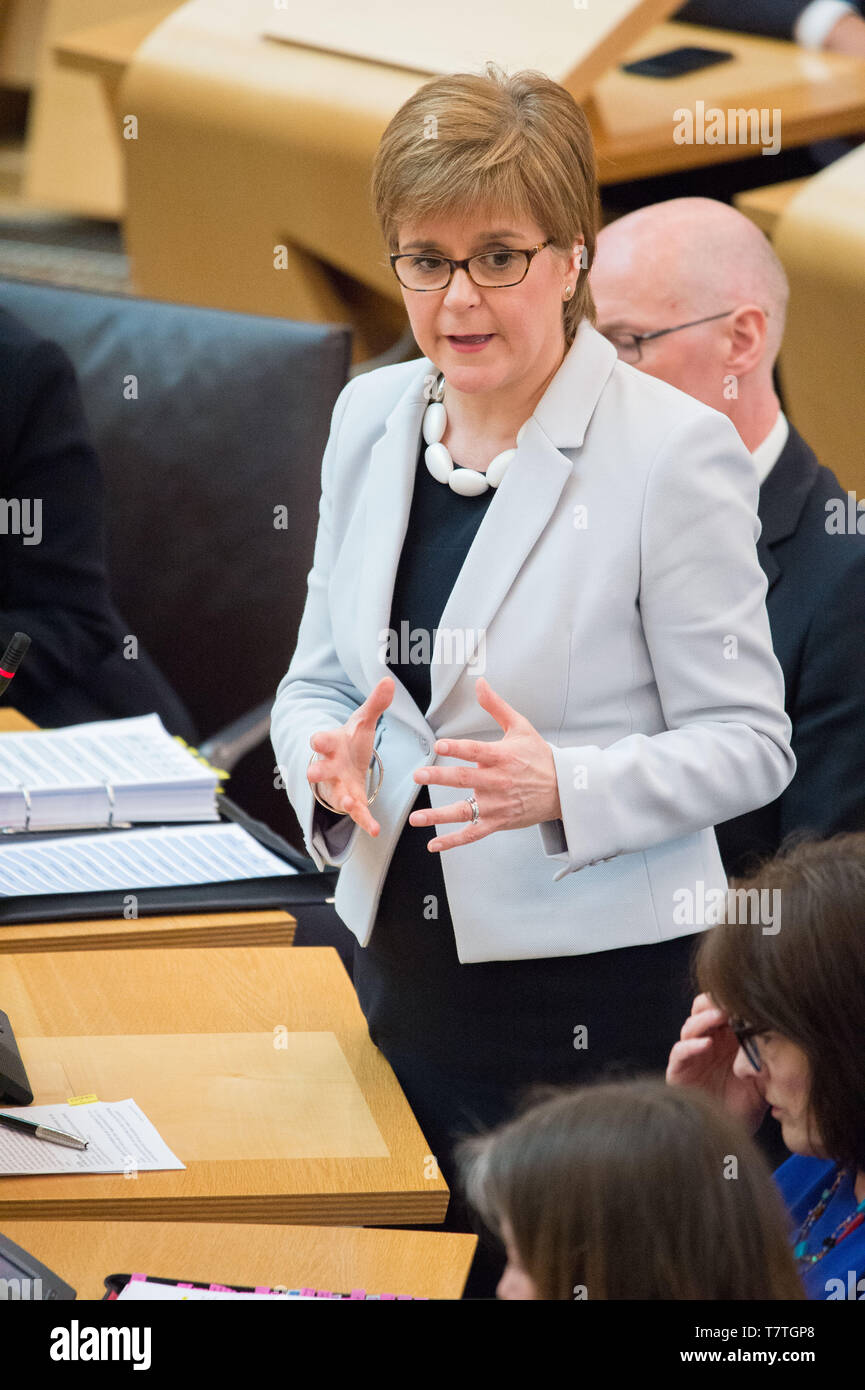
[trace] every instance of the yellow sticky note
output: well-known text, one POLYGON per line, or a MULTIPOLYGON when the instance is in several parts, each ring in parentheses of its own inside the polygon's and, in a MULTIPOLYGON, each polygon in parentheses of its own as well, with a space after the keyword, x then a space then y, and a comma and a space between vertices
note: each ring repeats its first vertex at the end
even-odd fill
POLYGON ((98 1096, 95 1094, 89 1094, 71 1098, 69 1098, 67 1103, 71 1105, 81 1105, 98 1102, 98 1096))
POLYGON ((202 754, 199 749, 189 743, 179 735, 173 735, 173 738, 178 742, 190 753, 206 766, 209 770, 215 772, 220 779, 228 779, 231 775, 230 771, 217 768, 202 754))

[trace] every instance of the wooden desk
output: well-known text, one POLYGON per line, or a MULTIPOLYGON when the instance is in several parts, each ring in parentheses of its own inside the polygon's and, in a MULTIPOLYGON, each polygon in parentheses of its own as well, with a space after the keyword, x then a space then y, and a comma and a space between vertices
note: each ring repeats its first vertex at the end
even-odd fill
POLYGON ((37 66, 41 31, 45 16, 48 0, 0 0, 0 86, 16 89, 27 89, 32 86, 37 66))
POLYGON ((0 1000, 12 1023, 38 1105, 94 1093, 101 1101, 133 1097, 186 1167, 185 1171, 143 1172, 133 1179, 113 1174, 0 1179, 0 1228, 11 1219, 194 1221, 317 1224, 424 1224, 444 1220, 449 1193, 390 1067, 371 1041, 351 983, 333 948, 247 948, 136 950, 0 956, 0 1000))
MULTIPOLYGON (((733 52, 734 60, 674 79, 649 79, 613 70, 592 87, 593 130, 601 184, 611 183, 751 157, 761 152, 752 144, 676 144, 672 136, 677 108, 695 109, 698 100, 705 108, 779 110, 782 147, 786 149, 835 136, 865 131, 865 59, 802 49, 795 44, 671 22, 652 30, 630 50, 628 61, 679 46, 696 45, 733 52)), ((771 177, 771 155, 766 156, 767 180, 771 177)))
POLYGON ((98 1300, 105 1294, 104 1279, 108 1274, 142 1272, 161 1277, 234 1285, 305 1286, 342 1293, 361 1287, 369 1293, 393 1293, 440 1299, 460 1298, 477 1242, 475 1235, 357 1228, 137 1222, 51 1222, 3 1221, 3 1234, 39 1259, 76 1289, 79 1299, 98 1300))
POLYGON ((64 35, 53 44, 53 51, 59 65, 65 69, 75 69, 98 77, 111 87, 120 79, 134 54, 146 37, 177 8, 176 4, 145 8, 117 19, 113 18, 64 35))
MULTIPOLYGON (((118 25, 117 37, 132 53, 147 31, 135 26, 139 14, 148 10, 147 0, 37 0, 46 7, 41 29, 28 128, 24 196, 26 204, 59 209, 75 215, 111 219, 123 215, 123 162, 120 133, 114 109, 117 68, 97 57, 95 65, 73 69, 59 61, 54 47, 68 35, 86 28, 118 25)), ((154 21, 169 11, 164 5, 154 21)))
MULTIPOLYGON (((785 148, 865 129, 865 61, 844 55, 806 50, 793 43, 671 21, 657 25, 629 48, 627 63, 675 46, 696 45, 731 51, 733 61, 673 79, 652 79, 622 72, 618 64, 592 85, 591 92, 573 92, 586 105, 593 131, 602 184, 748 157, 756 151, 746 145, 676 144, 671 140, 673 110, 702 100, 707 106, 780 108, 785 148)), ((163 5, 63 36, 53 47, 60 66, 100 76, 114 91, 142 45, 179 7, 163 5)), ((289 75, 299 57, 317 62, 321 75, 337 72, 333 65, 349 64, 359 97, 366 93, 362 69, 374 76, 395 71, 378 65, 283 45, 280 49, 289 75)), ((232 31, 247 53, 266 65, 275 45, 258 36, 251 22, 241 16, 232 31)), ((404 101, 427 75, 401 73, 404 101)))
MULTIPOLYGON (((62 36, 55 45, 58 62, 102 76, 118 113, 135 112, 148 140, 120 140, 126 178, 126 239, 136 292, 148 297, 307 320, 351 322, 357 335, 355 361, 389 347, 404 327, 404 307, 369 208, 369 175, 381 133, 399 105, 426 79, 424 75, 266 40, 260 11, 207 0, 194 0, 178 9, 154 10, 62 36), (274 270, 272 247, 286 245, 286 268, 274 270)), ((602 184, 751 156, 753 145, 675 144, 673 112, 701 100, 708 106, 780 109, 784 147, 865 129, 865 62, 842 55, 805 51, 793 44, 669 22, 655 27, 629 50, 629 59, 671 47, 703 43, 733 51, 735 61, 672 80, 647 79, 613 70, 587 91, 577 90, 592 123, 602 184)), ((113 200, 119 213, 123 201, 118 174, 113 200)))
POLYGON ((810 181, 806 178, 801 178, 757 188, 745 190, 735 196, 734 203, 738 210, 748 217, 771 239, 778 221, 794 198, 810 181))
POLYGON ((246 946, 259 945, 293 947, 297 920, 285 911, 260 911, 238 913, 185 914, 173 916, 146 916, 135 919, 111 918, 12 924, 0 924, 0 955, 48 951, 85 951, 123 949, 201 948, 215 946, 246 946))
MULTIPOLYGON (((142 948, 271 945, 293 946, 297 920, 285 911, 256 909, 248 912, 192 913, 164 916, 144 916, 136 919, 112 918, 56 922, 49 919, 35 923, 0 925, 0 954, 37 951, 95 950, 138 947, 142 948)), ((0 711, 0 732, 33 729, 38 726, 13 709, 3 707, 0 711)))

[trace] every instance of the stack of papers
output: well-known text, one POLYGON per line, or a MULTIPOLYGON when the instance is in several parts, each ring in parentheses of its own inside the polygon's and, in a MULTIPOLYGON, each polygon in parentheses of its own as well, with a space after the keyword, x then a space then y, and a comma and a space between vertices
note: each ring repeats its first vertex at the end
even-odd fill
POLYGON ((218 773, 167 732, 157 714, 122 719, 89 722, 55 730, 0 732, 0 828, 36 830, 107 825, 114 823, 217 820, 218 773))
POLYGON ((142 1280, 130 1280, 117 1295, 117 1301, 247 1301, 279 1303, 287 1301, 306 1300, 315 1301, 315 1295, 303 1294, 295 1291, 289 1300, 285 1295, 269 1291, 260 1293, 253 1291, 201 1288, 190 1285, 159 1283, 142 1280))
POLYGON ((88 1142, 87 1150, 76 1150, 0 1126, 0 1177, 51 1174, 110 1173, 134 1175, 146 1171, 182 1170, 186 1167, 169 1148, 132 1098, 117 1102, 94 1102, 83 1105, 60 1104, 22 1107, 1 1112, 35 1121, 88 1142))
POLYGON ((29 841, 23 837, 0 840, 0 898, 128 890, 228 882, 295 874, 297 869, 269 850, 238 824, 221 822, 216 825, 191 826, 93 833, 29 841))

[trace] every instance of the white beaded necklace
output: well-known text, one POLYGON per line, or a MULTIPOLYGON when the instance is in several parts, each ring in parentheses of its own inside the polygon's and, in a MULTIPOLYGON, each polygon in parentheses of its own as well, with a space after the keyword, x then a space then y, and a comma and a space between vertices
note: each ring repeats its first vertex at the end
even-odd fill
MULTIPOLYGON (((484 473, 474 469, 456 467, 447 448, 441 441, 447 427, 447 416, 443 400, 445 381, 441 372, 431 394, 431 401, 424 414, 422 427, 423 437, 427 445, 424 457, 429 472, 439 482, 450 486, 452 490, 463 496, 478 496, 489 489, 498 487, 517 451, 516 447, 505 450, 494 457, 484 473)), ((516 434, 516 446, 520 443, 527 421, 516 434)))

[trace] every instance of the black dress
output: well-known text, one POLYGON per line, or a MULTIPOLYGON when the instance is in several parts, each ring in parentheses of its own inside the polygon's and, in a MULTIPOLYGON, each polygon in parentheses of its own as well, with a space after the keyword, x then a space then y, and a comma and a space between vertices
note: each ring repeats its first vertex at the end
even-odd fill
MULTIPOLYGON (((535 1083, 579 1084, 600 1075, 664 1070, 670 1049, 691 1006, 690 958, 698 937, 693 935, 655 944, 568 957, 459 963, 439 854, 427 851, 428 840, 454 831, 457 826, 413 827, 407 819, 387 871, 371 938, 366 948, 354 943, 354 985, 373 1040, 391 1064, 453 1195, 445 1229, 472 1229, 456 1188, 451 1151, 454 1138, 498 1123, 512 1113, 522 1091, 535 1083), (438 917, 430 916, 430 902, 437 903, 438 917)), ((430 633, 429 650, 448 597, 487 509, 495 506, 495 490, 467 499, 431 478, 420 451, 408 526, 393 590, 390 628, 399 633, 401 621, 430 633)), ((425 713, 431 698, 429 666, 415 661, 389 666, 425 713)), ((412 810, 430 806, 428 789, 423 785, 412 810)), ((494 1279, 490 1270, 485 1288, 477 1284, 473 1292, 493 1296, 494 1279)), ((471 844, 449 852, 472 855, 471 844)), ((465 794, 453 788, 454 802, 465 794)))

